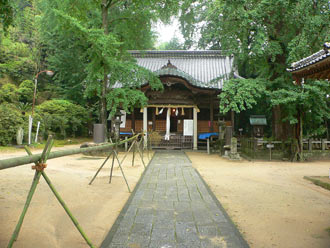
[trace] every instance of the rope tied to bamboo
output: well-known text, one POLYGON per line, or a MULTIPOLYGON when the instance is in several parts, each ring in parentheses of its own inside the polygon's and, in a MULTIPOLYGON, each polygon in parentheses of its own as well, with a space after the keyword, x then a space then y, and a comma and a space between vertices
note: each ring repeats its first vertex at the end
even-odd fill
POLYGON ((33 168, 31 169, 38 171, 43 171, 47 166, 47 164, 45 163, 38 163, 40 162, 37 163, 31 167, 33 168))

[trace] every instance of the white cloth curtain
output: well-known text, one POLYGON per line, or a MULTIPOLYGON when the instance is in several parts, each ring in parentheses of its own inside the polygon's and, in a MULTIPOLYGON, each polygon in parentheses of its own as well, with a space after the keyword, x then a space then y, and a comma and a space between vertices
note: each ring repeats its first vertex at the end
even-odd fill
POLYGON ((164 140, 169 140, 170 138, 170 120, 171 108, 167 108, 166 124, 166 133, 164 138, 166 139, 164 140))

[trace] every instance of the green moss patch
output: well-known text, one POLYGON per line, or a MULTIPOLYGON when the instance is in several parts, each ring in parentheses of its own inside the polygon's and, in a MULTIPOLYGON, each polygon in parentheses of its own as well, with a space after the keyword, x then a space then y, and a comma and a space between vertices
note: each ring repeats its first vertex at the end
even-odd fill
POLYGON ((325 230, 327 231, 329 236, 330 236, 330 227, 325 230))
POLYGON ((320 186, 328 190, 330 190, 330 181, 329 177, 325 176, 304 176, 304 179, 308 180, 319 186, 320 186))

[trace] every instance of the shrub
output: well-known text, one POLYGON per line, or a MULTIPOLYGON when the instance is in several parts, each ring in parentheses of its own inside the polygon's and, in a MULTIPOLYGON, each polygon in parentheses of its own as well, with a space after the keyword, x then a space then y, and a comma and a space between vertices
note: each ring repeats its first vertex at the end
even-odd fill
POLYGON ((0 89, 0 104, 3 103, 16 103, 18 100, 17 87, 13 84, 9 83, 5 83, 0 89))
POLYGON ((21 112, 16 109, 14 105, 6 103, 2 103, 4 104, 0 104, 0 145, 7 145, 13 143, 16 139, 16 134, 19 127, 23 127, 24 125, 24 120, 22 115, 21 112))
POLYGON ((57 137, 64 138, 68 135, 71 136, 77 136, 85 135, 87 131, 88 113, 82 106, 76 105, 66 100, 50 100, 44 102, 36 107, 36 113, 39 114, 42 119, 44 126, 43 131, 45 136, 51 133, 56 133, 57 137))
POLYGON ((33 99, 34 89, 34 82, 30 80, 24 80, 20 85, 17 91, 19 99, 20 102, 27 103, 32 103, 33 99))

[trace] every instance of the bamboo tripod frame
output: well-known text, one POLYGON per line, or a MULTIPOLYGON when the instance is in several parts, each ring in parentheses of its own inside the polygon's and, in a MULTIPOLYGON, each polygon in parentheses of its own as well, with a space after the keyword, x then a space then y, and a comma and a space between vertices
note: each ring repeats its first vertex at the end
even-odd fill
MULTIPOLYGON (((0 170, 33 162, 35 165, 31 168, 36 170, 23 210, 7 247, 11 248, 17 239, 26 214, 38 184, 41 176, 44 178, 47 184, 78 230, 90 248, 94 248, 95 247, 82 229, 77 220, 73 215, 59 194, 44 170, 47 166, 46 163, 48 159, 80 153, 84 152, 101 150, 110 147, 112 150, 110 154, 103 163, 89 184, 91 184, 104 165, 112 155, 113 157, 111 172, 110 181, 111 183, 112 171, 114 164, 114 159, 117 159, 120 168, 129 191, 131 192, 126 178, 121 166, 129 151, 133 148, 133 155, 132 166, 134 166, 135 149, 138 152, 141 158, 144 168, 146 168, 143 158, 143 150, 140 150, 141 143, 143 139, 137 141, 138 137, 142 134, 138 134, 124 141, 104 145, 100 147, 84 148, 77 149, 61 152, 50 152, 54 142, 54 141, 50 135, 42 153, 37 155, 32 154, 28 147, 25 147, 26 152, 28 153, 28 157, 23 157, 16 159, 0 160, 0 170), (119 161, 117 150, 118 145, 127 142, 133 140, 130 148, 121 161, 119 161)), ((148 160, 149 158, 149 150, 148 152, 148 160)))
MULTIPOLYGON (((134 166, 135 156, 136 150, 140 156, 143 165, 145 169, 146 167, 143 157, 143 150, 142 148, 142 153, 140 148, 141 146, 141 142, 143 141, 142 137, 140 141, 137 140, 138 136, 133 141, 128 150, 124 156, 121 161, 120 161, 118 157, 117 146, 114 146, 114 149, 111 150, 109 154, 105 160, 101 165, 89 183, 89 185, 91 185, 95 179, 106 163, 110 158, 112 155, 112 163, 110 168, 110 172, 109 183, 111 183, 112 179, 114 165, 115 159, 116 159, 124 179, 127 186, 129 192, 131 193, 131 191, 127 180, 123 170, 122 165, 128 154, 131 150, 133 147, 132 166, 134 166)), ((149 150, 148 152, 148 160, 149 158, 149 150)), ((113 143, 111 139, 110 138, 111 143, 113 143)))
MULTIPOLYGON (((49 136, 48 140, 42 153, 40 161, 36 162, 33 167, 36 171, 25 203, 24 207, 17 224, 7 247, 11 248, 16 240, 20 231, 23 221, 36 189, 40 179, 41 175, 42 175, 48 185, 53 193, 68 215, 86 242, 91 248, 95 247, 84 232, 76 219, 72 214, 68 207, 55 188, 50 180, 46 174, 44 170, 46 167, 46 162, 49 155, 54 142, 51 136, 49 136)), ((26 146, 25 149, 30 156, 32 156, 32 152, 26 146)))

